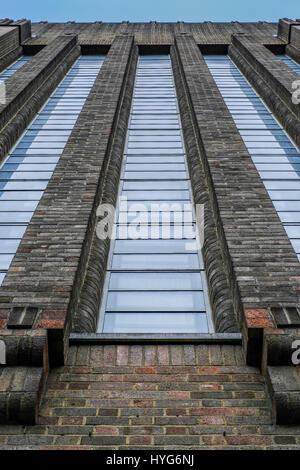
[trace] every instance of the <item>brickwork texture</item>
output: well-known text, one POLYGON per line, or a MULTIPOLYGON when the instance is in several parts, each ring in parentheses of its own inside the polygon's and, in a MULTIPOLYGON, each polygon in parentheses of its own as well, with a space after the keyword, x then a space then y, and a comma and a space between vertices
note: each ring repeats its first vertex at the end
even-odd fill
POLYGON ((105 53, 106 57, 49 183, 28 227, 0 290, 0 339, 6 350, 6 364, 0 364, 0 449, 259 449, 300 448, 300 372, 291 361, 294 340, 300 341, 300 265, 275 209, 202 55, 206 53, 228 53, 292 138, 299 144, 300 116, 299 106, 291 102, 291 83, 299 76, 278 60, 275 52, 286 53, 300 61, 300 21, 285 18, 276 23, 183 23, 101 23, 31 23, 27 20, 0 19, 0 71, 25 52, 35 56, 7 80, 8 103, 0 106, 0 159, 4 158, 34 116, 81 53, 105 53), (180 344, 107 344, 69 339, 70 331, 86 335, 95 331, 110 243, 95 238, 96 210, 99 202, 115 203, 139 50, 144 53, 170 52, 195 203, 205 203, 205 239, 203 255, 217 343, 199 342, 180 344), (226 343, 225 333, 242 332, 242 342, 226 343))

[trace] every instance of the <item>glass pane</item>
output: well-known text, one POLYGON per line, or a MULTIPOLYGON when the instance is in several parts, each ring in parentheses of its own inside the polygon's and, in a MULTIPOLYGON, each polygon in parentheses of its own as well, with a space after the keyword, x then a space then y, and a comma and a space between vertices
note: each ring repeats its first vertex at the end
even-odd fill
POLYGON ((129 270, 170 270, 191 270, 200 269, 199 259, 197 254, 161 254, 157 255, 153 254, 125 254, 123 255, 114 255, 112 262, 112 269, 129 270))
POLYGON ((300 238, 300 226, 298 225, 294 225, 296 226, 285 226, 285 229, 287 233, 290 238, 300 238))
POLYGON ((109 291, 108 294, 106 309, 108 311, 189 311, 205 311, 205 306, 203 292, 199 291, 116 291, 109 291))
POLYGON ((0 212, 0 222, 3 223, 28 223, 31 219, 33 212, 0 212))
POLYGON ((300 239, 291 239, 291 242, 297 254, 298 252, 300 255, 300 239))
MULTIPOLYGON (((128 163, 147 163, 151 164, 156 163, 181 163, 185 164, 185 157, 181 155, 171 156, 161 155, 157 156, 153 155, 139 155, 137 156, 127 156, 126 161, 128 163)), ((300 160, 299 158, 299 162, 300 164, 300 160)))
POLYGON ((164 312, 148 313, 114 313, 106 313, 103 332, 106 333, 208 333, 208 328, 206 314, 188 312, 182 313, 168 313, 164 312))
POLYGON ((126 171, 133 172, 145 172, 160 171, 164 172, 169 171, 185 171, 185 164, 175 163, 164 163, 160 164, 156 163, 152 162, 154 163, 140 163, 142 164, 134 163, 126 163, 125 167, 126 171))
MULTIPOLYGON (((192 241, 196 238, 196 228, 195 224, 187 224, 182 225, 172 225, 166 224, 164 225, 160 224, 142 225, 138 226, 135 224, 129 225, 125 225, 127 224, 117 226, 116 235, 117 239, 125 239, 129 238, 130 240, 145 239, 184 239, 192 241)), ((193 250, 195 249, 193 244, 193 248, 188 248, 193 250)))
POLYGON ((158 272, 154 273, 148 272, 113 272, 110 274, 109 289, 113 290, 158 290, 156 289, 165 290, 202 290, 202 285, 200 273, 192 273, 158 272))
POLYGON ((280 212, 282 211, 278 212, 280 218, 282 222, 287 223, 299 223, 300 221, 300 212, 280 212))
POLYGON ((273 201, 278 200, 286 199, 287 200, 300 200, 300 191, 269 191, 269 194, 271 198, 273 201))
POLYGON ((300 211, 300 200, 298 201, 286 201, 283 200, 279 201, 273 201, 273 203, 277 211, 300 211))
MULTIPOLYGON (((0 212, 5 211, 34 211, 38 203, 38 201, 1 201, 0 199, 0 212)), ((0 222, 2 218, 0 214, 0 222)))
POLYGON ((11 254, 16 252, 20 243, 21 240, 19 239, 2 239, 0 243, 0 253, 9 253, 11 254))
MULTIPOLYGON (((187 181, 146 181, 142 182, 134 181, 124 181, 123 186, 123 190, 183 190, 188 190, 188 185, 187 181)), ((299 183, 299 190, 300 188, 300 181, 299 183)))
POLYGON ((176 155, 182 155, 183 152, 181 148, 175 149, 177 148, 165 148, 159 147, 157 148, 151 147, 147 148, 128 148, 127 150, 127 154, 130 155, 141 155, 139 154, 148 155, 156 155, 154 154, 161 155, 168 155, 170 154, 175 156, 176 155))
POLYGON ((140 172, 137 171, 135 172, 126 171, 124 174, 124 179, 131 180, 162 180, 166 179, 173 180, 183 180, 187 179, 187 175, 185 171, 161 172, 150 171, 140 172))
POLYGON ((184 239, 180 240, 116 240, 114 250, 115 253, 175 253, 183 253, 187 251, 191 251, 189 248, 189 243, 184 239))
POLYGON ((22 238, 25 232, 27 226, 22 225, 24 226, 18 225, 20 226, 14 226, 0 225, 0 239, 5 239, 9 238, 14 239, 18 239, 22 238))
MULTIPOLYGON (((182 220, 184 220, 184 216, 183 211, 188 212, 193 211, 193 207, 190 200, 180 201, 172 200, 174 201, 154 200, 150 200, 142 201, 135 200, 133 201, 127 201, 127 204, 122 203, 119 208, 120 212, 135 213, 133 212, 139 213, 152 210, 153 214, 159 212, 166 213, 169 211, 172 212, 182 212, 182 220)), ((149 211, 148 215, 149 221, 151 220, 151 213, 149 211)), ((157 215, 155 214, 155 218, 157 215)))
POLYGON ((18 201, 32 200, 39 201, 39 200, 42 196, 43 192, 41 191, 0 191, 0 200, 20 200, 18 201))
POLYGON ((1 254, 0 252, 0 270, 8 270, 9 267, 14 256, 14 254, 1 254))
POLYGON ((138 200, 143 201, 152 200, 152 201, 156 200, 160 201, 167 200, 189 200, 190 196, 189 191, 174 191, 163 190, 159 191, 122 191, 122 195, 127 197, 128 200, 138 200))

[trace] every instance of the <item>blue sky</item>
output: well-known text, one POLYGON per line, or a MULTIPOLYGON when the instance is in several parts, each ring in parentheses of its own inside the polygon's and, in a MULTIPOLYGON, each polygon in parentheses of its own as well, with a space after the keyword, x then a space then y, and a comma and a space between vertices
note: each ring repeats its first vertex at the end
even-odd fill
POLYGON ((161 21, 229 21, 233 20, 240 21, 275 21, 283 17, 296 18, 300 17, 299 0, 187 0, 3 0, 0 9, 0 18, 10 18, 17 19, 25 17, 34 21, 46 20, 50 22, 77 21, 89 22, 98 21, 148 21, 152 20, 161 21))

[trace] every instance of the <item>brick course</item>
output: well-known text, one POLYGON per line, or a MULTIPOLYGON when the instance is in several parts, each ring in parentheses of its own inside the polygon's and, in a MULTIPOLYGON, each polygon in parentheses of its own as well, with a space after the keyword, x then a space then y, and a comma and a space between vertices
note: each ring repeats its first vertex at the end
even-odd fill
POLYGON ((52 370, 49 378, 47 390, 40 413, 39 425, 33 426, 0 426, 1 448, 22 449, 29 446, 35 449, 98 449, 237 449, 271 449, 280 446, 287 449, 300 449, 300 427, 274 426, 272 418, 272 410, 264 380, 257 368, 246 366, 241 346, 217 345, 163 345, 159 346, 143 345, 89 345, 71 346, 66 365, 52 370))

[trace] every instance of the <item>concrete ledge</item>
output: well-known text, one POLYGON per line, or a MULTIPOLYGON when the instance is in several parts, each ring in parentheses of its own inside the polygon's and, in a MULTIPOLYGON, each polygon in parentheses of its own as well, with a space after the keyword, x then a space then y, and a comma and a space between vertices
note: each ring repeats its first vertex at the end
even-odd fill
POLYGON ((132 343, 145 344, 163 344, 170 343, 168 344, 185 343, 189 344, 194 343, 203 343, 208 344, 212 343, 229 344, 241 344, 242 336, 238 333, 229 333, 197 334, 103 334, 81 333, 70 333, 70 344, 80 344, 84 343, 89 344, 115 343, 120 344, 132 343))

